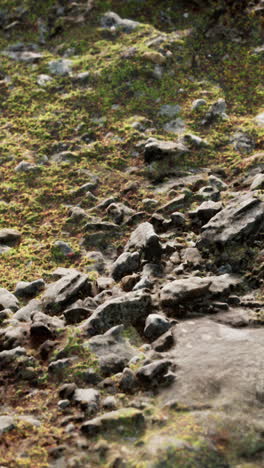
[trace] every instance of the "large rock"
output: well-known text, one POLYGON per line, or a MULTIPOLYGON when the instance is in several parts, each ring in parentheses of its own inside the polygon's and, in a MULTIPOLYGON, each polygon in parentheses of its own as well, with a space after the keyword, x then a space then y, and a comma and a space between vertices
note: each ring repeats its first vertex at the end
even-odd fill
POLYGON ((189 278, 176 280, 167 284, 161 289, 160 298, 162 306, 170 308, 183 303, 189 302, 193 302, 193 300, 202 298, 207 296, 224 295, 228 294, 234 287, 238 285, 240 281, 239 278, 233 275, 225 274, 224 275, 218 276, 205 277, 203 278, 195 276, 189 278))
POLYGON ((248 240, 249 237, 256 234, 261 229, 264 224, 264 202, 260 199, 250 193, 245 195, 240 195, 233 200, 222 210, 212 218, 210 220, 207 224, 203 226, 203 231, 200 246, 206 246, 215 245, 220 247, 228 243, 243 240, 248 240))
POLYGON ((19 302, 17 298, 11 293, 7 290, 3 288, 0 288, 0 310, 7 309, 9 309, 15 312, 16 311, 18 310, 19 306, 19 302))
POLYGON ((118 432, 122 434, 126 431, 130 430, 134 432, 133 433, 144 428, 145 424, 145 419, 143 413, 139 410, 135 408, 127 408, 123 408, 118 410, 112 411, 92 420, 86 422, 81 426, 81 430, 84 434, 88 436, 92 436, 96 435, 101 432, 110 431, 118 432))
POLYGON ((42 301, 45 309, 54 312, 54 313, 59 312, 69 303, 73 302, 74 299, 83 294, 88 295, 92 295, 92 289, 93 287, 92 282, 89 281, 87 276, 77 271, 72 271, 57 281, 51 284, 46 290, 43 296, 42 301))
POLYGON ((162 253, 162 249, 159 238, 155 232, 152 224, 146 222, 141 224, 133 231, 127 244, 124 250, 135 250, 142 254, 146 260, 152 260, 159 259, 162 253))
POLYGON ((151 295, 143 290, 128 293, 120 297, 107 301, 96 309, 96 310, 88 320, 83 324, 83 328, 92 336, 101 333, 103 333, 115 326, 120 324, 129 325, 144 325, 144 321, 151 311, 152 306, 151 295))
POLYGON ((133 273, 137 271, 139 271, 138 270, 140 266, 140 256, 138 252, 128 253, 130 252, 124 252, 124 253, 120 255, 114 263, 112 267, 112 277, 116 280, 114 281, 119 281, 123 278, 122 277, 133 273))
POLYGON ((144 154, 144 159, 146 163, 150 163, 154 161, 162 160, 172 156, 178 158, 179 158, 188 151, 187 147, 181 143, 163 140, 158 140, 151 138, 145 143, 144 154))

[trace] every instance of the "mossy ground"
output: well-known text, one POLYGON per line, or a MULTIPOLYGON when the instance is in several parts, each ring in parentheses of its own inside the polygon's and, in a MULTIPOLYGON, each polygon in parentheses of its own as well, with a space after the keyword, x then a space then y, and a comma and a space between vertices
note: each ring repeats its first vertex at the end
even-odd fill
MULTIPOLYGON (((42 46, 43 58, 37 65, 21 64, 1 56, 1 75, 10 77, 10 84, 1 82, 0 111, 0 178, 1 184, 0 227, 16 228, 23 233, 21 243, 0 256, 1 286, 12 291, 18 281, 42 278, 49 280, 51 271, 58 265, 86 270, 86 262, 81 255, 79 242, 83 234, 81 227, 70 223, 67 205, 80 203, 80 199, 72 191, 88 181, 83 168, 99 176, 100 184, 95 193, 99 199, 120 193, 126 183, 137 182, 137 187, 122 197, 136 210, 142 210, 142 198, 153 197, 149 180, 145 176, 143 157, 134 154, 135 146, 143 137, 131 124, 140 117, 148 119, 155 130, 148 135, 171 139, 176 137, 163 131, 164 118, 158 114, 162 104, 180 104, 180 115, 186 123, 189 131, 207 139, 210 144, 208 148, 193 151, 181 163, 183 168, 215 165, 228 169, 243 164, 248 157, 235 152, 228 140, 237 128, 243 128, 256 139, 256 151, 264 151, 263 131, 252 122, 253 117, 263 110, 263 56, 254 53, 254 49, 261 44, 261 31, 257 18, 239 19, 240 43, 219 35, 215 38, 207 38, 204 32, 207 17, 192 9, 186 17, 184 4, 175 5, 174 1, 149 1, 143 8, 138 1, 123 2, 115 1, 98 1, 85 24, 68 26, 42 46), (41 73, 48 73, 48 61, 61 57, 57 47, 62 51, 74 47, 73 73, 90 71, 89 84, 80 86, 69 77, 56 77, 45 87, 38 86, 37 79, 41 73), (170 33, 175 30, 179 33, 176 38, 168 37, 163 47, 173 53, 165 65, 163 75, 160 80, 153 76, 154 64, 142 57, 148 49, 147 42, 164 31, 170 33), (191 113, 191 101, 201 97, 206 97, 207 105, 203 113, 220 97, 226 98, 229 120, 217 122, 209 127, 201 126, 202 112, 191 113), (99 16, 108 9, 143 23, 133 34, 107 33, 99 27, 99 16), (56 239, 66 240, 73 248, 76 255, 61 259, 53 253, 52 246, 56 239), (74 153, 72 161, 58 164, 44 161, 49 156, 66 148, 74 153), (14 172, 15 167, 22 160, 42 164, 39 171, 33 174, 14 172), (124 54, 131 46, 136 49, 130 58, 124 58, 124 54), (134 175, 124 172, 130 165, 139 169, 134 175), (87 144, 83 138, 84 133, 90 135, 93 141, 87 144)), ((45 467, 48 462, 48 449, 72 438, 57 425, 60 418, 54 401, 55 383, 46 384, 44 378, 41 392, 35 397, 28 396, 23 384, 5 399, 15 410, 44 416, 43 426, 33 429, 22 426, 4 437, 4 448, 1 454, 0 463, 11 467, 45 467), (15 454, 24 450, 28 458, 15 454)), ((37 42, 36 20, 39 14, 45 16, 55 1, 35 2, 29 1, 24 3, 31 8, 23 23, 8 32, 0 31, 0 49, 18 41, 37 42)), ((21 1, 1 1, 1 8, 21 7, 21 1)), ((117 247, 126 241, 127 232, 122 232, 122 236, 115 241, 117 247)), ((188 424, 177 420, 174 428, 187 430, 188 424)), ((85 202, 85 208, 93 208, 94 202, 85 202)), ((224 17, 223 23, 232 21, 224 17)), ((60 337, 62 344, 67 337, 60 337)))

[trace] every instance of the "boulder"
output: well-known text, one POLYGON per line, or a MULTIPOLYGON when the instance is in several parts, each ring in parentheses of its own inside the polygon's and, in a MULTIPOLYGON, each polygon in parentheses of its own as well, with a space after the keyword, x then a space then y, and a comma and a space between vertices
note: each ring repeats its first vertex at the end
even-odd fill
POLYGON ((152 224, 146 222, 141 224, 133 231, 127 244, 125 248, 126 251, 131 250, 135 250, 142 254, 145 259, 150 261, 156 259, 160 259, 162 253, 162 249, 159 238, 155 232, 152 224))
POLYGON ((181 143, 171 141, 161 140, 157 140, 151 137, 146 143, 144 149, 144 158, 145 162, 149 164, 154 161, 157 161, 172 157, 179 158, 188 151, 187 147, 181 143))
POLYGON ((153 341, 159 337, 159 336, 168 331, 171 326, 171 324, 169 320, 162 316, 157 314, 151 314, 147 317, 144 330, 144 335, 152 341, 153 341))
POLYGON ((0 310, 7 309, 9 309, 15 312, 18 310, 19 306, 19 302, 17 298, 11 293, 7 290, 3 288, 0 288, 0 310))
POLYGON ((128 253, 130 252, 124 252, 124 253, 120 255, 114 263, 112 267, 112 276, 115 280, 116 281, 120 281, 124 276, 129 275, 135 272, 137 272, 140 266, 140 256, 138 252, 128 253))

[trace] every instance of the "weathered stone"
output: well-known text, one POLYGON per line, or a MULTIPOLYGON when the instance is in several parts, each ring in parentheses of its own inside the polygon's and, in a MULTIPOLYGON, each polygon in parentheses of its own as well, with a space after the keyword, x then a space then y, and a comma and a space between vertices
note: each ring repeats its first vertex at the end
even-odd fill
POLYGON ((167 203, 157 210, 158 213, 162 213, 169 214, 173 213, 174 211, 184 207, 185 204, 188 198, 187 194, 185 193, 179 195, 172 200, 167 203))
POLYGON ((87 276, 77 271, 74 271, 70 273, 62 277, 62 278, 48 286, 43 296, 42 301, 45 309, 55 312, 60 312, 67 304, 72 302, 77 297, 83 294, 89 295, 93 295, 92 290, 93 287, 92 282, 89 281, 87 276))
POLYGON ((15 312, 18 310, 19 306, 19 302, 17 298, 11 293, 7 290, 3 288, 0 288, 0 310, 7 309, 9 309, 15 312))
POLYGON ((0 436, 5 433, 10 431, 15 428, 16 425, 15 422, 14 418, 11 416, 0 416, 0 436))
POLYGON ((87 415, 92 416, 96 414, 99 408, 100 396, 100 392, 92 388, 87 389, 83 388, 77 388, 74 392, 72 399, 75 403, 79 404, 82 410, 84 410, 87 415))
POLYGON ((155 232, 153 227, 150 223, 146 222, 141 224, 137 227, 135 231, 133 231, 127 244, 124 250, 135 250, 139 252, 147 260, 159 259, 162 253, 162 249, 159 238, 155 232))
POLYGON ((12 244, 18 242, 21 238, 22 234, 18 231, 13 229, 1 229, 0 232, 0 244, 12 244))
POLYGON ((208 246, 212 245, 221 246, 231 242, 236 242, 245 239, 248 241, 250 236, 253 236, 260 230, 264 223, 264 203, 259 198, 252 196, 250 193, 245 195, 240 195, 233 200, 222 210, 212 218, 210 220, 207 224, 203 226, 203 230, 201 242, 201 246, 208 246))
POLYGON ((85 307, 81 304, 78 304, 78 300, 77 303, 71 306, 65 310, 63 312, 66 322, 66 324, 74 324, 79 323, 84 320, 86 319, 92 314, 92 310, 85 307))
POLYGON ((120 297, 107 301, 96 309, 96 310, 88 320, 81 326, 91 335, 92 335, 104 332, 115 326, 120 324, 129 325, 142 325, 142 323, 150 312, 152 307, 152 303, 150 294, 142 291, 128 293, 120 297))
POLYGON ((119 281, 125 276, 131 274, 139 270, 140 264, 140 256, 138 252, 128 253, 130 252, 124 252, 124 253, 120 255, 114 263, 112 267, 112 277, 116 280, 114 281, 119 281))
POLYGON ((134 431, 142 430, 145 425, 145 419, 143 414, 140 410, 133 408, 125 408, 107 413, 99 417, 86 422, 81 426, 81 430, 85 435, 90 436, 94 436, 98 434, 107 431, 113 432, 122 433, 126 430, 130 429, 134 431))
POLYGON ((135 374, 129 367, 123 369, 122 376, 119 383, 120 389, 126 393, 131 393, 135 390, 137 386, 137 382, 135 374))
POLYGON ((165 376, 172 365, 172 361, 165 359, 157 360, 152 363, 143 366, 136 372, 136 376, 139 381, 144 387, 151 388, 158 386, 162 384, 166 384, 165 376))
POLYGON ((139 26, 139 23, 135 21, 127 19, 121 19, 119 15, 111 11, 104 14, 101 19, 101 23, 102 27, 107 28, 113 28, 118 29, 127 33, 131 33, 133 30, 139 26))
POLYGON ((32 282, 21 282, 17 283, 14 294, 18 297, 31 297, 35 296, 41 292, 45 287, 45 283, 43 279, 39 279, 32 282))
POLYGON ((147 317, 145 325, 144 333, 146 337, 153 341, 159 337, 159 336, 168 331, 171 326, 170 321, 164 317, 160 315, 156 314, 151 314, 147 317))
POLYGON ((211 200, 209 201, 205 201, 193 211, 192 211, 188 213, 191 219, 201 221, 202 224, 205 224, 223 208, 223 206, 221 202, 215 202, 211 200))
POLYGON ((264 190, 264 174, 262 173, 260 173, 255 176, 252 183, 250 187, 250 190, 264 190))
POLYGON ((65 59, 61 59, 57 60, 54 60, 50 62, 49 63, 49 69, 50 73, 55 75, 62 76, 69 75, 70 71, 71 73, 72 62, 71 60, 65 59))
POLYGON ((21 356, 26 356, 26 352, 25 348, 19 346, 15 348, 10 350, 5 350, 0 352, 0 369, 2 369, 11 364, 9 363, 11 363, 21 356))
POLYGON ((27 305, 21 308, 15 313, 13 318, 20 321, 30 321, 32 313, 37 312, 35 311, 40 311, 41 307, 41 301, 39 300, 33 299, 29 301, 27 305))
POLYGON ((152 344, 153 349, 157 352, 165 352, 172 348, 172 347, 175 343, 174 337, 172 332, 170 329, 169 331, 165 333, 155 340, 152 344))
POLYGON ((162 140, 157 140, 153 138, 150 138, 145 145, 144 152, 144 158, 146 163, 150 163, 154 161, 162 160, 172 156, 178 158, 179 158, 189 150, 183 144, 175 142, 162 140))

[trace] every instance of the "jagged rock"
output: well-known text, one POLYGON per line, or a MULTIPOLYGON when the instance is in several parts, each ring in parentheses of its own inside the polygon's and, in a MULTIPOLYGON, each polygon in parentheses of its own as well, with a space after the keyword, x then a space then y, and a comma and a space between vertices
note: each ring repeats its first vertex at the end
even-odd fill
POLYGON ((53 338, 53 334, 49 327, 45 324, 41 322, 35 322, 31 325, 30 330, 30 334, 32 341, 36 344, 40 345, 47 340, 51 339, 53 338))
POLYGON ((186 145, 190 145, 190 147, 198 148, 205 147, 209 146, 209 143, 205 140, 198 136, 193 134, 185 134, 182 139, 183 141, 186 145))
MULTIPOLYGON (((167 122, 163 127, 164 130, 169 133, 180 134, 182 134, 185 130, 185 123, 182 118, 177 118, 177 119, 167 122)), ((179 142, 178 145, 180 144, 179 142)))
POLYGON ((27 343, 29 336, 29 328, 27 325, 21 326, 17 325, 19 324, 15 322, 9 326, 0 330, 0 349, 4 350, 11 349, 15 348, 19 346, 23 346, 27 343))
POLYGON ((131 393, 135 390, 137 386, 137 382, 135 374, 130 368, 127 367, 123 369, 123 370, 119 385, 121 390, 126 393, 131 393))
POLYGON ((135 285, 133 288, 133 291, 136 291, 142 289, 152 289, 154 285, 154 282, 147 277, 148 276, 143 276, 135 285))
POLYGON ((250 190, 264 190, 264 174, 262 173, 260 173, 255 176, 250 187, 250 190))
POLYGON ((240 279, 237 277, 229 274, 225 274, 220 276, 211 276, 202 278, 200 277, 194 276, 184 279, 176 280, 167 284, 161 289, 160 298, 162 306, 165 307, 171 308, 182 303, 205 297, 208 295, 227 294, 236 286, 240 283, 240 279))
POLYGON ((165 352, 172 348, 172 347, 175 343, 174 337, 172 332, 170 329, 169 331, 163 334, 153 342, 152 341, 152 346, 155 351, 158 352, 165 352))
POLYGON ((211 174, 208 178, 208 181, 212 187, 213 187, 217 190, 221 192, 222 191, 227 189, 228 187, 229 186, 218 177, 215 176, 211 174))
POLYGON ((35 52, 31 51, 5 51, 1 53, 3 54, 2 55, 6 56, 11 59, 16 61, 19 62, 29 63, 30 64, 39 62, 43 57, 42 53, 35 52))
POLYGON ((132 291, 134 287, 138 282, 140 279, 140 275, 136 274, 132 274, 134 275, 130 275, 123 277, 120 284, 122 289, 126 292, 132 291))
POLYGON ((0 436, 5 433, 10 431, 15 428, 16 425, 15 422, 14 418, 11 416, 0 416, 0 436))
POLYGON ((9 309, 15 312, 18 310, 19 306, 19 302, 17 298, 11 293, 7 290, 3 288, 0 288, 0 310, 7 309, 9 309))
POLYGON ((216 187, 210 186, 206 186, 199 189, 198 193, 199 197, 200 197, 206 201, 207 200, 211 200, 215 202, 218 202, 220 198, 220 192, 216 187))
POLYGON ((183 207, 188 199, 190 198, 187 193, 184 193, 179 195, 172 200, 167 203, 157 210, 158 213, 162 213, 169 214, 173 213, 174 211, 183 207))
POLYGON ((188 213, 191 219, 195 221, 195 220, 199 220, 203 224, 207 223, 208 221, 220 211, 222 210, 223 206, 221 202, 215 202, 211 200, 207 201, 205 201, 193 211, 192 211, 188 213))
POLYGON ((65 384, 64 384, 59 388, 58 393, 61 399, 70 399, 72 398, 77 387, 75 383, 67 383, 65 384))
POLYGON ((127 244, 124 250, 135 250, 139 252, 147 260, 159 259, 162 253, 162 249, 159 238, 155 232, 153 227, 150 223, 146 222, 141 224, 137 227, 135 231, 133 231, 127 244))
POLYGON ((194 247, 190 247, 186 249, 181 253, 183 263, 188 265, 192 265, 196 267, 198 267, 203 261, 202 257, 198 249, 194 247))
POLYGON ((228 118, 226 114, 226 103, 224 99, 220 98, 219 100, 212 104, 212 105, 202 121, 202 125, 207 125, 213 123, 216 119, 220 117, 220 118, 225 120, 228 118))
POLYGON ((67 274, 57 281, 48 286, 43 296, 42 301, 45 310, 49 310, 55 312, 60 312, 67 304, 72 302, 79 295, 85 294, 92 296, 92 289, 93 287, 92 282, 89 281, 87 276, 77 271, 74 271, 67 274))
POLYGON ((144 159, 146 163, 150 163, 156 161, 162 160, 172 156, 174 157, 179 158, 188 151, 187 147, 180 143, 169 141, 162 140, 158 140, 151 138, 145 143, 144 154, 144 159))
POLYGON ((117 406, 117 401, 115 397, 113 396, 107 396, 102 402, 102 406, 104 409, 111 410, 116 410, 117 406))
POLYGON ((149 388, 153 388, 161 385, 165 385, 167 383, 165 377, 169 370, 172 364, 171 360, 163 359, 161 360, 157 360, 152 363, 143 366, 136 372, 136 376, 138 380, 144 387, 149 388))
POLYGON ((52 247, 52 252, 54 256, 58 256, 65 257, 71 256, 74 254, 74 250, 71 248, 69 244, 61 240, 56 240, 58 241, 55 241, 52 247))
POLYGON ((26 352, 25 348, 19 346, 10 350, 5 350, 0 352, 0 369, 3 369, 8 366, 14 361, 15 361, 21 356, 26 356, 26 352))
POLYGON ((90 339, 87 344, 89 348, 99 359, 99 365, 104 376, 109 376, 118 372, 121 372, 131 359, 132 358, 137 355, 137 351, 129 343, 124 337, 123 334, 124 329, 123 324, 112 328, 102 335, 98 335, 90 339))
POLYGON ((92 315, 81 327, 91 335, 92 335, 104 332, 115 326, 120 324, 131 325, 140 325, 151 311, 152 306, 151 295, 143 290, 132 292, 126 294, 120 297, 107 301, 96 309, 96 310, 92 315))
POLYGON ((242 131, 237 131, 233 136, 231 140, 232 143, 235 150, 242 154, 247 154, 251 153, 254 149, 255 146, 253 138, 247 133, 242 131))
POLYGON ((112 276, 115 280, 116 281, 120 281, 124 276, 129 275, 135 272, 137 272, 140 266, 140 256, 138 252, 128 253, 130 252, 124 252, 124 253, 120 255, 114 263, 112 267, 112 276))
POLYGON ((121 224, 125 222, 134 214, 135 214, 135 210, 132 209, 128 207, 122 203, 113 203, 108 206, 106 210, 107 214, 111 216, 116 224, 120 225, 121 224))
POLYGON ((249 237, 254 235, 262 228, 264 221, 264 202, 250 193, 245 195, 240 195, 233 200, 222 210, 212 218, 210 220, 207 224, 202 227, 203 231, 200 246, 221 246, 244 239, 249 240, 249 237))
POLYGON ((21 239, 22 234, 18 231, 13 229, 1 229, 0 232, 0 244, 7 244, 7 245, 11 244, 11 245, 17 242, 21 239))
POLYGON ((124 32, 129 33, 130 33, 136 28, 139 26, 139 23, 135 21, 127 19, 121 19, 119 15, 111 11, 104 14, 101 19, 101 23, 102 27, 107 28, 112 28, 119 29, 124 32))
POLYGON ((57 376, 59 377, 63 371, 64 369, 68 368, 72 364, 73 360, 72 358, 62 358, 64 359, 59 359, 50 363, 48 367, 48 372, 52 375, 57 376))
POLYGON ((143 206, 146 211, 150 211, 156 208, 159 203, 157 200, 148 198, 146 198, 142 200, 142 202, 143 206))
POLYGON ((96 390, 92 388, 87 389, 83 388, 77 388, 74 392, 72 399, 73 401, 81 406, 81 409, 85 411, 86 415, 93 416, 97 413, 98 409, 99 409, 100 395, 99 391, 96 390))
POLYGON ((29 301, 27 305, 21 308, 14 314, 13 318, 19 321, 26 321, 24 322, 30 321, 32 313, 38 311, 40 311, 41 307, 41 302, 40 300, 32 299, 33 300, 29 301))
POLYGON ((74 324, 79 323, 83 320, 88 318, 92 313, 91 309, 89 309, 83 306, 81 302, 80 304, 78 300, 77 302, 70 307, 63 311, 63 314, 65 318, 67 326, 69 324, 74 324))
POLYGON ((180 106, 176 104, 177 105, 172 105, 168 104, 170 105, 165 105, 161 106, 159 113, 159 115, 164 116, 170 117, 172 118, 179 114, 181 107, 180 106))
POLYGON ((168 331, 171 326, 171 324, 169 320, 162 316, 157 314, 151 314, 147 317, 145 325, 144 331, 144 335, 152 341, 153 341, 159 337, 159 336, 168 331))
POLYGON ((170 218, 171 216, 171 226, 174 228, 184 228, 186 225, 186 220, 185 215, 181 213, 176 211, 176 212, 171 213, 170 218))
POLYGON ((133 408, 124 408, 107 413, 101 416, 86 422, 81 426, 81 430, 85 435, 89 436, 93 436, 107 431, 121 433, 126 429, 126 430, 130 429, 136 432, 137 431, 143 429, 145 425, 145 419, 143 414, 140 410, 133 408))
POLYGON ((21 282, 17 283, 14 294, 18 297, 31 297, 35 296, 41 292, 45 287, 45 283, 43 279, 39 279, 32 282, 21 282))
POLYGON ((86 261, 87 259, 88 264, 86 267, 86 271, 97 271, 102 274, 105 272, 105 267, 106 265, 105 260, 103 254, 99 251, 89 251, 85 256, 86 261))

